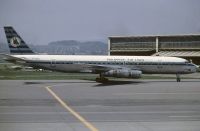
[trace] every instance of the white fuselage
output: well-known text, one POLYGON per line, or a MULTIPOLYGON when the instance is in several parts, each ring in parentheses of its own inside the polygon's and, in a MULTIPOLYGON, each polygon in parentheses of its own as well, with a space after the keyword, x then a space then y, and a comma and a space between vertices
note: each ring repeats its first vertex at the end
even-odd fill
POLYGON ((136 69, 142 71, 143 74, 147 73, 156 74, 185 74, 192 73, 196 72, 197 68, 197 66, 188 62, 187 60, 180 58, 174 57, 170 57, 148 56, 97 56, 69 55, 12 55, 12 56, 24 59, 26 60, 25 64, 29 66, 34 67, 52 70, 66 72, 89 72, 96 73, 91 70, 90 65, 95 66, 95 65, 100 66, 112 67, 121 69, 119 68, 124 67, 122 68, 136 69))

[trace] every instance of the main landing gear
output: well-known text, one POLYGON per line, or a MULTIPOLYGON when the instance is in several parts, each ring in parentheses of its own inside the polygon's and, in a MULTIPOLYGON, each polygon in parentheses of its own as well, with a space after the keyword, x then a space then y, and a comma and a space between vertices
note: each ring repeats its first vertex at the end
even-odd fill
POLYGON ((96 78, 96 82, 103 83, 105 83, 109 81, 107 78, 106 78, 101 74, 100 73, 99 77, 96 78))
POLYGON ((180 74, 176 74, 176 80, 177 82, 181 82, 180 74))

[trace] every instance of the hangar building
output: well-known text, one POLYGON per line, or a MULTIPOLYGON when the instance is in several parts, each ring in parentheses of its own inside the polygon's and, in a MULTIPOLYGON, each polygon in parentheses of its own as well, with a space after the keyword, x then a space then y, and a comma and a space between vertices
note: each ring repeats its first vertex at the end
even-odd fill
POLYGON ((108 42, 108 51, 109 55, 125 55, 144 56, 150 56, 148 55, 157 56, 172 56, 181 57, 191 61, 196 64, 200 64, 200 35, 169 35, 165 36, 124 36, 119 36, 109 37, 108 42))

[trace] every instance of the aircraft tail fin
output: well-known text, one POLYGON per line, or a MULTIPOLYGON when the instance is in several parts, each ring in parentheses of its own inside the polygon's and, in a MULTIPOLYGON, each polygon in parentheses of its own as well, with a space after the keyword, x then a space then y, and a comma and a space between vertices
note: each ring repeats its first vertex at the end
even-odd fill
POLYGON ((5 27, 4 28, 4 29, 6 36, 8 44, 10 51, 11 54, 32 54, 34 53, 24 41, 18 34, 14 29, 12 26, 7 26, 5 27))

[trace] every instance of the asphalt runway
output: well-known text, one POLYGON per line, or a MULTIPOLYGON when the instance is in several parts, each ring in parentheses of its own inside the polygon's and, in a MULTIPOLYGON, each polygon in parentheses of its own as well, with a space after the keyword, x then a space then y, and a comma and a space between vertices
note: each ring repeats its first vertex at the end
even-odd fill
POLYGON ((112 81, 106 84, 100 84, 92 81, 76 80, 63 80, 59 81, 55 80, 0 80, 0 131, 80 131, 93 131, 97 130, 102 131, 200 131, 200 80, 190 79, 186 79, 179 83, 175 82, 175 80, 160 80, 146 80, 124 81, 112 81))

